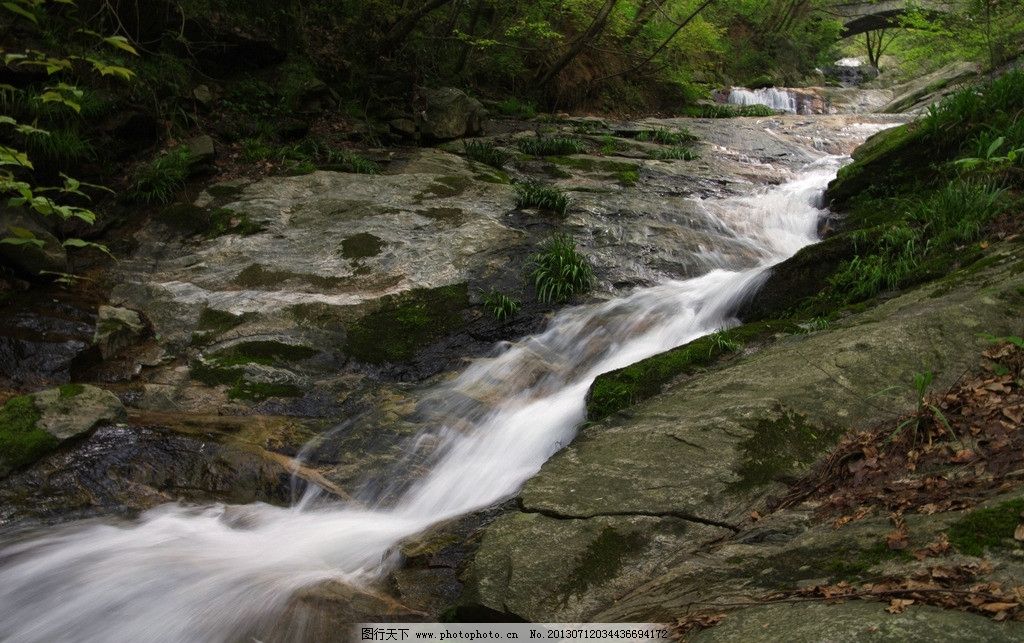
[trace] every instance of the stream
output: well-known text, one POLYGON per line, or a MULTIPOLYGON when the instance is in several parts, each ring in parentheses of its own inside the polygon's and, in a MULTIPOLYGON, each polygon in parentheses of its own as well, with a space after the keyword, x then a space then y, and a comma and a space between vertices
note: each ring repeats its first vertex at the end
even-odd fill
POLYGON ((286 509, 266 504, 191 506, 175 503, 158 507, 129 522, 89 521, 18 534, 0 552, 0 639, 16 641, 165 641, 238 640, 269 627, 297 590, 330 580, 367 588, 400 562, 398 544, 442 521, 484 508, 511 496, 557 451, 571 440, 585 417, 585 394, 596 376, 734 324, 733 311, 762 281, 766 269, 816 240, 822 191, 847 157, 823 155, 790 180, 748 196, 704 200, 698 204, 731 241, 759 259, 754 269, 708 247, 701 258, 706 271, 693 279, 666 281, 606 302, 569 308, 557 314, 542 333, 498 347, 494 355, 471 363, 461 374, 424 394, 434 421, 407 447, 408 458, 425 472, 401 491, 364 504, 346 503, 310 492, 286 509))

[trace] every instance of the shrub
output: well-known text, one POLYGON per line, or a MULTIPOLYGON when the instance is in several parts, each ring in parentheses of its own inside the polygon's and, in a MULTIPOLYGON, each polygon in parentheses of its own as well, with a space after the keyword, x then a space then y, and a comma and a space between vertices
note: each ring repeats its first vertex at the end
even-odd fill
POLYGON ((530 260, 531 269, 530 276, 539 301, 547 303, 554 302, 562 303, 574 296, 588 291, 594 283, 593 270, 587 258, 577 250, 575 242, 571 236, 563 234, 556 234, 546 241, 530 260))
POLYGON ((563 216, 568 209, 569 201, 568 197, 558 189, 533 182, 518 184, 514 187, 517 193, 516 205, 520 208, 536 207, 542 210, 547 210, 563 216))
POLYGON ((183 186, 188 175, 191 161, 191 153, 187 148, 181 147, 164 153, 137 169, 128 192, 130 198, 135 201, 150 204, 164 204, 169 203, 183 186))
POLYGON ((490 141, 466 141, 464 144, 464 151, 466 156, 471 159, 499 169, 509 160, 511 155, 504 150, 497 147, 490 141))
POLYGON ((534 156, 553 156, 584 153, 587 148, 585 143, 581 139, 570 137, 549 137, 537 136, 518 139, 517 145, 521 152, 534 156))
POLYGON ((517 313, 520 307, 520 302, 504 294, 492 289, 485 297, 483 304, 498 321, 503 321, 512 317, 517 313))

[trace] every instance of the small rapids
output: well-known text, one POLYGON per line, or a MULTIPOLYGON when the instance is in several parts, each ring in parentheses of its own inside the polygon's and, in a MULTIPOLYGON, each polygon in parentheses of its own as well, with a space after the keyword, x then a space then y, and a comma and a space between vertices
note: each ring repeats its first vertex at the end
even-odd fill
POLYGON ((296 590, 330 580, 363 587, 382 577, 397 561, 397 545, 434 524, 490 505, 512 494, 572 437, 585 415, 585 394, 595 377, 735 323, 731 313, 763 280, 766 268, 816 240, 821 193, 844 159, 829 155, 805 168, 794 180, 747 197, 704 201, 703 207, 727 234, 749 247, 757 265, 733 265, 709 252, 707 273, 693 279, 665 282, 604 303, 569 308, 553 318, 545 332, 502 347, 496 356, 476 361, 456 378, 426 394, 433 420, 426 438, 412 444, 430 443, 424 474, 389 499, 365 506, 309 496, 288 509, 263 504, 192 506, 170 504, 150 510, 134 521, 69 524, 6 538, 0 557, 0 639, 14 641, 149 641, 248 640, 283 612, 296 590))

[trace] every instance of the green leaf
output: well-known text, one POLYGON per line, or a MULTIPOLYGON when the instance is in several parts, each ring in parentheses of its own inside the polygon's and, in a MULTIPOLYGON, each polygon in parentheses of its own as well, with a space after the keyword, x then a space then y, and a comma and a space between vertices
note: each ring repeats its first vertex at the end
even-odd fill
POLYGON ((10 165, 34 169, 34 167, 28 158, 26 153, 18 151, 18 150, 0 145, 0 166, 6 165, 10 165))
POLYGON ((38 25, 38 20, 35 15, 24 8, 13 2, 3 2, 2 6, 12 13, 27 19, 38 25))
POLYGON ((109 64, 94 58, 88 57, 84 59, 93 65, 94 69, 103 76, 110 75, 116 76, 125 80, 130 80, 134 76, 134 72, 127 68, 109 64))
POLYGON ((990 159, 996 151, 1002 146, 1005 140, 1005 137, 999 137, 990 145, 985 156, 990 159))
POLYGON ((71 238, 64 241, 63 246, 73 248, 90 248, 99 250, 113 259, 114 257, 106 246, 102 244, 87 241, 77 238, 71 238))
POLYGON ((4 244, 18 246, 24 246, 29 245, 41 248, 45 246, 45 242, 41 240, 33 238, 32 239, 28 239, 9 237, 0 238, 0 244, 4 244))
POLYGON ((126 37, 118 35, 103 38, 104 42, 112 46, 137 56, 138 54, 137 50, 131 44, 126 37))

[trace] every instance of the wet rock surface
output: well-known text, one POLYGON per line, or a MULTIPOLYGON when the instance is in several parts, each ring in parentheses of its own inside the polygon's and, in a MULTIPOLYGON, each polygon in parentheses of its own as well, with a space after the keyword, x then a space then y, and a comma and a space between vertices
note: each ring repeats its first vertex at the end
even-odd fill
MULTIPOLYGON (((514 160, 500 170, 466 159, 463 143, 396 152, 381 175, 327 172, 210 185, 193 203, 170 206, 137 234, 134 253, 115 268, 109 302, 73 302, 50 313, 44 300, 36 307, 3 311, 15 322, 0 334, 0 346, 20 368, 3 373, 13 389, 85 375, 107 383, 129 409, 128 421, 113 417, 0 483, 0 522, 9 527, 108 515, 131 516, 166 501, 288 504, 311 481, 337 498, 388 498, 420 472, 402 465, 411 439, 436 418, 419 393, 500 342, 538 331, 553 307, 536 303, 523 275, 531 252, 554 230, 569 230, 593 263, 600 282, 594 301, 632 288, 705 272, 726 254, 733 263, 753 266, 758 260, 707 208, 702 198, 749 195, 765 185, 782 182, 824 153, 844 154, 871 129, 902 120, 898 117, 753 118, 647 120, 635 123, 580 118, 484 138, 510 152, 514 160), (518 207, 512 181, 539 177, 565 191, 572 201, 566 217, 518 207), (560 157, 530 157, 517 152, 517 139, 539 135, 580 137, 587 152, 560 157), (652 158, 667 146, 641 139, 654 132, 687 129, 697 136, 697 160, 652 158), (499 323, 480 304, 491 287, 525 301, 518 317, 499 323), (38 332, 51 319, 55 330, 38 332)), ((545 485, 546 472, 524 492, 522 510, 498 511, 440 529, 445 544, 404 551, 407 561, 373 595, 336 587, 313 588, 288 609, 300 620, 326 618, 323 627, 365 614, 412 620, 441 612, 470 577, 469 614, 593 614, 620 592, 664 570, 659 560, 679 548, 732 533, 730 508, 708 522, 676 500, 679 480, 639 494, 633 505, 622 499, 635 486, 627 476, 596 505, 584 497, 566 499, 545 485), (584 579, 577 585, 535 592, 524 584, 547 567, 584 579), (492 580, 503 565, 537 555, 505 583, 492 580), (463 562, 480 546, 467 577, 460 578, 463 562), (467 537, 491 521, 480 539, 467 537), (537 543, 549 543, 548 553, 538 554, 537 543)), ((683 441, 643 439, 639 443, 682 458, 683 441)), ((676 475, 653 465, 658 481, 676 475)), ((565 466, 565 453, 552 466, 565 466)))
MULTIPOLYGON (((664 620, 685 610, 690 601, 713 600, 760 583, 765 590, 782 588, 778 574, 798 574, 792 581, 826 576, 841 542, 855 553, 875 545, 855 545, 858 529, 889 530, 884 520, 871 527, 861 524, 837 533, 829 524, 814 527, 795 512, 775 517, 775 521, 751 528, 747 519, 752 511, 765 511, 764 500, 800 475, 849 427, 869 426, 913 406, 912 382, 915 372, 934 370, 936 389, 944 389, 975 364, 983 328, 1002 335, 1018 332, 1024 279, 1016 267, 1024 257, 1018 244, 998 248, 986 266, 956 277, 956 287, 935 283, 890 300, 821 332, 790 336, 758 352, 692 378, 651 399, 606 420, 584 427, 573 443, 549 460, 520 492, 520 509, 487 527, 467 573, 467 601, 534 620, 664 620), (575 575, 585 587, 565 588, 562 576, 549 573, 553 561, 589 559, 577 550, 595 540, 606 526, 616 531, 614 554, 593 557, 621 562, 611 571, 575 575), (721 578, 709 572, 737 551, 777 571, 772 573, 748 569, 721 578), (669 553, 660 553, 647 542, 672 542, 663 532, 686 525, 704 530, 695 534, 677 533, 669 553), (765 545, 743 550, 743 540, 791 543, 795 563, 780 558, 784 552, 765 545), (628 525, 637 520, 650 521, 643 539, 630 540, 628 525), (662 580, 647 582, 661 565, 662 580), (732 544, 704 547, 711 540, 732 544)), ((940 530, 948 518, 921 517, 926 535, 940 530)), ((970 630, 974 615, 950 617, 970 630)))

